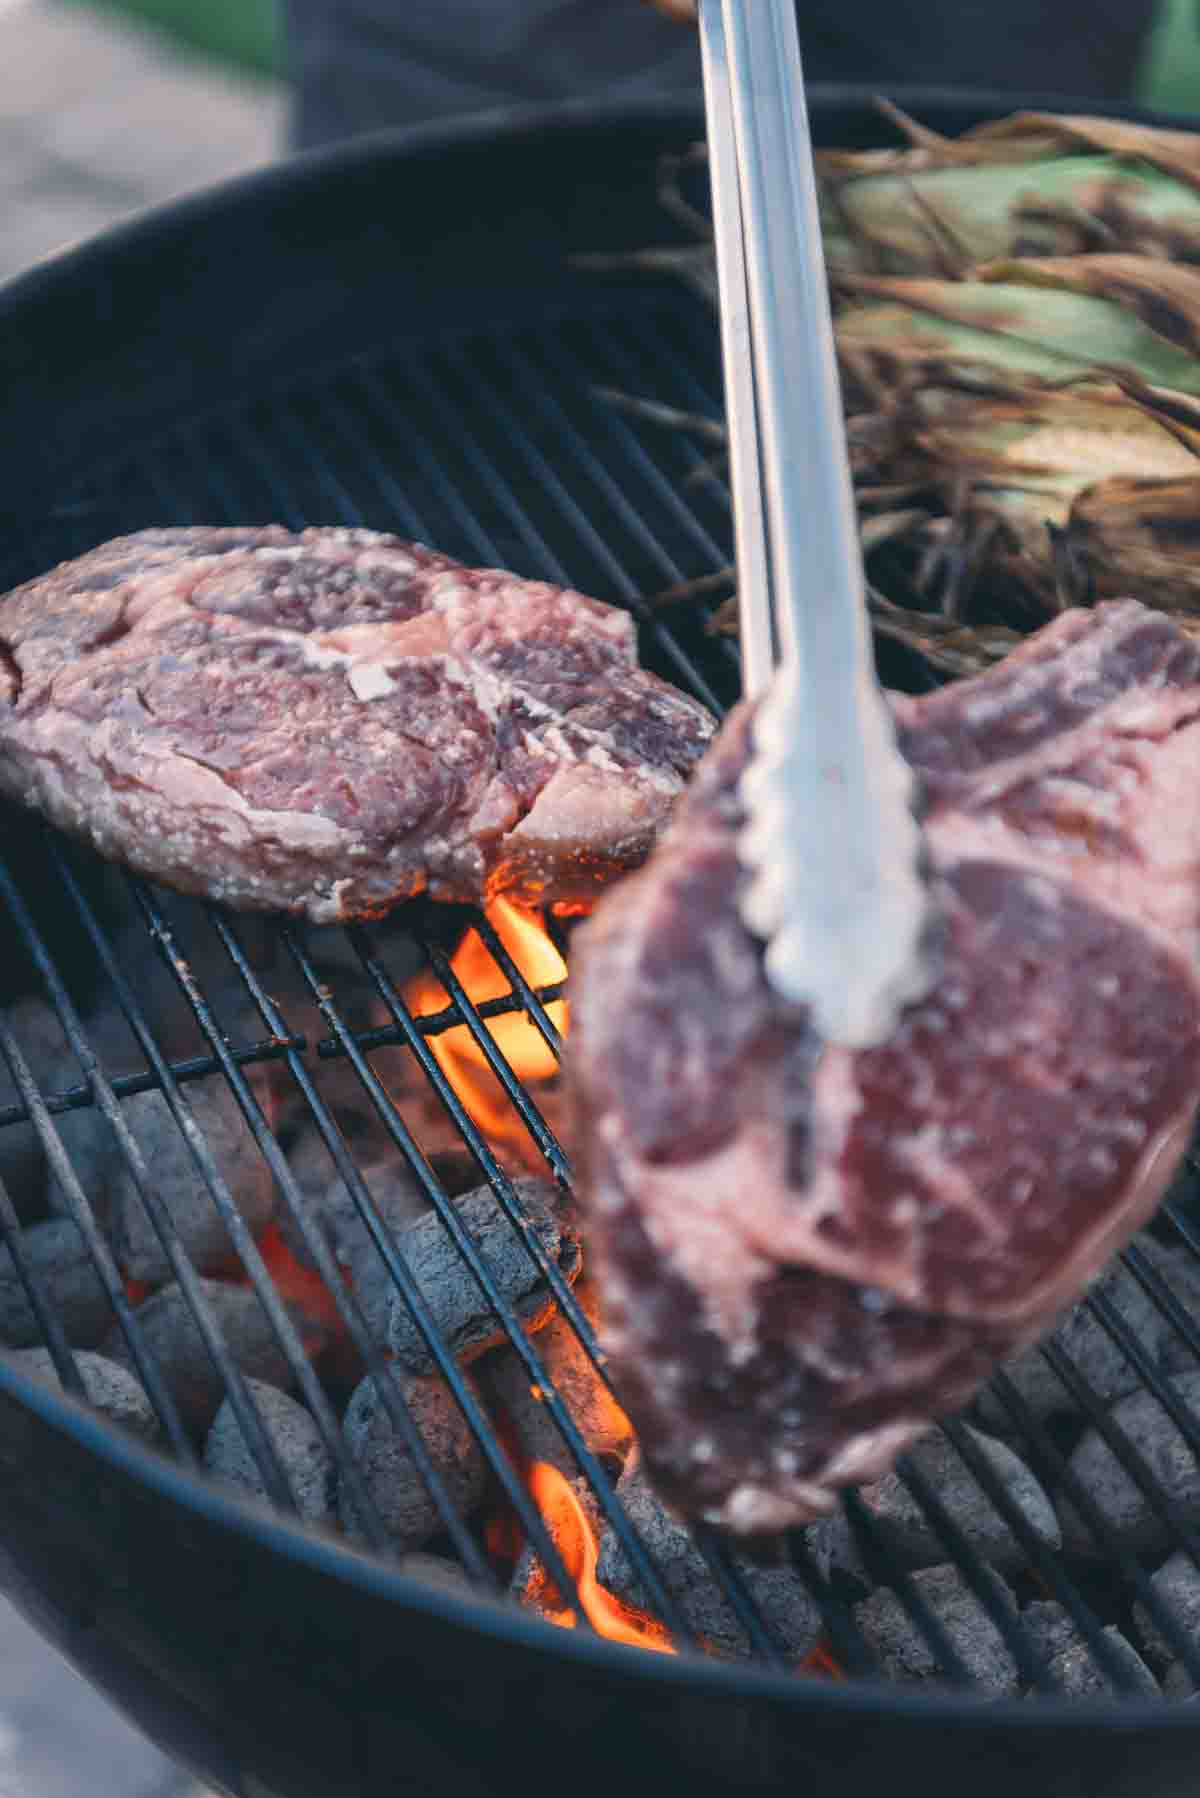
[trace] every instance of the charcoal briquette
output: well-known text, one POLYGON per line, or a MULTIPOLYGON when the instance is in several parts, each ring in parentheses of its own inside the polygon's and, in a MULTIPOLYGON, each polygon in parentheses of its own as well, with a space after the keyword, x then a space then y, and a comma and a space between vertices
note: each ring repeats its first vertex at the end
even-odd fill
MULTIPOLYGON (((149 1398, 140 1383, 128 1370, 111 1359, 88 1351, 76 1351, 74 1357, 90 1407, 128 1433, 145 1441, 152 1441, 160 1434, 160 1424, 149 1398)), ((7 1364, 47 1384, 62 1385, 50 1353, 45 1347, 4 1352, 4 1359, 7 1364)))
MULTIPOLYGON (((405 1231, 400 1247, 409 1269, 428 1306, 443 1341, 460 1362, 467 1363, 504 1339, 503 1329, 438 1215, 432 1212, 405 1231)), ((533 1331, 550 1321, 555 1302, 523 1239, 489 1188, 482 1188, 452 1202, 499 1294, 515 1311, 526 1331, 533 1331)), ((581 1266, 581 1243, 572 1202, 547 1182, 529 1178, 516 1181, 517 1192, 530 1218, 531 1231, 567 1282, 575 1281, 581 1266)), ((435 1365, 406 1303, 397 1291, 390 1300, 388 1340, 396 1359, 408 1373, 429 1373, 435 1365)))
MULTIPOLYGON (((327 1522, 334 1513, 336 1479, 334 1461, 311 1414, 301 1403, 275 1388, 253 1378, 244 1383, 286 1478, 302 1520, 315 1524, 327 1522)), ((206 1441, 203 1456, 204 1465, 211 1474, 257 1497, 267 1498, 265 1478, 246 1440, 231 1401, 227 1398, 221 1405, 206 1441)))
MULTIPOLYGON (((1081 1299, 1059 1323, 1049 1337, 1107 1406, 1136 1391, 1141 1383, 1140 1375, 1085 1301, 1081 1299)), ((1166 1320, 1132 1273, 1117 1260, 1097 1283, 1093 1291, 1109 1301, 1142 1349, 1153 1356, 1168 1332, 1166 1320)), ((1008 1361, 1002 1369, 1034 1416, 1040 1420, 1053 1416, 1077 1414, 1079 1407, 1067 1386, 1060 1380, 1037 1345, 1008 1361)), ((977 1402, 978 1416, 988 1429, 1010 1434, 1020 1428, 1001 1398, 986 1388, 977 1402)))
MULTIPOLYGON (((702 1649, 720 1658, 749 1658, 753 1648, 690 1532, 668 1510, 648 1482, 638 1460, 632 1460, 619 1480, 615 1491, 650 1560, 702 1649)), ((795 1663, 817 1646, 823 1627, 820 1612, 801 1578, 788 1566, 757 1566, 737 1556, 738 1573, 783 1653, 795 1663)), ((597 1573, 600 1583, 627 1602, 647 1611, 653 1608, 615 1531, 607 1527, 602 1535, 597 1573)))
MULTIPOLYGON (((207 1349, 182 1289, 173 1283, 139 1306, 135 1315, 150 1355, 154 1357, 186 1425, 197 1432, 208 1430, 225 1396, 225 1384, 207 1349)), ((211 1309, 227 1352, 242 1372, 279 1388, 292 1384, 287 1361, 260 1300, 250 1288, 205 1279, 198 1282, 211 1309)), ((132 1356, 122 1334, 114 1328, 105 1341, 105 1352, 126 1366, 132 1356)))
MULTIPOLYGON (((237 1255, 217 1207, 161 1092, 146 1092, 124 1101, 123 1114, 144 1156, 152 1190, 162 1202, 195 1269, 206 1274, 237 1265, 237 1255)), ((274 1210, 273 1180, 267 1163, 257 1146, 230 1090, 221 1080, 190 1084, 183 1094, 237 1208, 252 1233, 261 1232, 274 1210)), ((119 1263, 130 1278, 153 1287, 171 1279, 170 1263, 127 1165, 123 1162, 112 1178, 113 1249, 119 1263)))
MULTIPOLYGON (((1141 1486, 1127 1472, 1099 1431, 1089 1428, 1071 1456, 1070 1465, 1122 1549, 1149 1554, 1170 1544, 1170 1530, 1141 1486)), ((1111 1422, 1146 1461, 1155 1489, 1165 1493, 1184 1521, 1200 1522, 1200 1470, 1196 1456, 1170 1417, 1148 1390, 1141 1390, 1119 1401, 1108 1414, 1111 1422)), ((1056 1501, 1066 1547, 1075 1553, 1103 1557, 1110 1551, 1096 1540, 1064 1494, 1056 1501)), ((1200 1405, 1200 1370, 1174 1376, 1170 1382, 1181 1401, 1194 1412, 1200 1405)))
MULTIPOLYGON (((386 1261, 376 1244, 371 1229, 346 1185, 339 1179, 326 1186, 311 1206, 310 1216, 355 1295, 373 1338, 382 1338, 386 1333, 391 1302, 397 1290, 386 1261)), ((428 1201, 410 1168, 400 1157, 393 1157, 388 1163, 363 1169, 376 1216, 394 1245, 399 1248, 409 1227, 428 1209, 428 1201)), ((301 1235, 292 1222, 293 1237, 301 1235)), ((305 1248, 302 1259, 311 1260, 305 1248)))
MULTIPOLYGON (((1015 1696, 1021 1684, 1017 1666, 995 1622, 956 1566, 942 1565, 914 1572, 910 1577, 917 1592, 941 1626, 976 1687, 994 1696, 1015 1696)), ((933 1648, 899 1595, 889 1587, 880 1587, 854 1609, 856 1623, 887 1677, 903 1684, 946 1679, 950 1670, 940 1667, 933 1648)), ((989 1575, 998 1604, 1016 1613, 1015 1599, 1004 1581, 994 1572, 989 1575)))
POLYGON ((1048 1677, 1056 1692, 1068 1696, 1096 1696, 1130 1692, 1158 1696, 1159 1682, 1129 1640, 1112 1624, 1102 1631, 1124 1674, 1119 1684, 1096 1658, 1080 1630, 1064 1607, 1052 1601, 1037 1601, 1022 1611, 1022 1622, 1046 1664, 1048 1677))
MULTIPOLYGON (((96 1348, 111 1327, 114 1314, 105 1289, 77 1224, 67 1217, 46 1219, 22 1232, 17 1246, 29 1272, 40 1278, 49 1305, 72 1345, 83 1348, 96 1348)), ((0 1245, 0 1342, 19 1349, 42 1343, 43 1332, 20 1277, 12 1252, 0 1245)))
MULTIPOLYGON (((1026 1565, 1030 1556, 943 1432, 933 1431, 909 1450, 906 1458, 982 1558, 1007 1572, 1026 1565)), ((859 1496, 870 1515, 883 1548, 906 1568, 930 1567, 943 1561, 952 1549, 899 1474, 891 1471, 880 1480, 859 1489, 859 1496)), ((1022 1517, 1034 1541, 1052 1550, 1059 1548, 1062 1537, 1053 1506, 1034 1474, 1006 1444, 969 1428, 965 1432, 988 1465, 996 1482, 1022 1517)), ((844 1514, 839 1511, 816 1528, 833 1565, 869 1583, 854 1535, 844 1514)))
MULTIPOLYGON (((1149 1583, 1156 1597, 1187 1640, 1200 1641, 1200 1570, 1187 1552, 1179 1551, 1173 1555, 1151 1575, 1149 1583)), ((1180 1653, 1176 1644, 1167 1640, 1145 1603, 1138 1599, 1134 1605, 1134 1617, 1143 1651, 1155 1666, 1163 1667, 1180 1653)))
MULTIPOLYGON (((401 1434, 395 1429, 371 1376, 365 1377, 353 1394, 343 1424, 345 1438, 390 1538, 402 1551, 418 1550, 445 1525, 442 1514, 401 1434)), ((482 1451, 448 1386, 438 1378, 407 1378, 398 1381, 400 1392, 453 1508, 464 1517, 480 1502, 488 1469, 482 1451)), ((339 1483, 339 1515, 349 1537, 362 1541, 364 1533, 345 1479, 339 1483)))
MULTIPOLYGON (((633 1444, 633 1432, 629 1419, 613 1397, 569 1320, 557 1311, 537 1336, 536 1349, 548 1381, 560 1398, 588 1448, 598 1457, 612 1457, 623 1465, 633 1444)), ((521 1359, 512 1348, 504 1348, 487 1357, 478 1367, 479 1382, 493 1404, 499 1404, 529 1460, 547 1462, 572 1479, 579 1467, 550 1415, 542 1388, 533 1384, 521 1359)), ((576 1299, 594 1330, 598 1323, 597 1300, 590 1281, 582 1278, 573 1290, 576 1299)))

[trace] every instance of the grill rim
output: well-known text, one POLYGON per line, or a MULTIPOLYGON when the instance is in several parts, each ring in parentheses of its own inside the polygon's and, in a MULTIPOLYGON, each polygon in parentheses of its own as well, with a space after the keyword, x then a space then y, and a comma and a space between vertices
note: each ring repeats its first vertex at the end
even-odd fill
POLYGON ((658 1655, 580 1629, 559 1629, 517 1606, 449 1593, 403 1573, 394 1563, 359 1552, 318 1530, 274 1512, 201 1475, 190 1474, 159 1451, 120 1434, 76 1401, 26 1378, 0 1359, 0 1393, 36 1413, 42 1422, 118 1472, 211 1525, 255 1542, 262 1551, 311 1568, 413 1617, 431 1616, 492 1638, 497 1647, 521 1647, 540 1654, 550 1649, 568 1663, 640 1684, 647 1682, 697 1698, 705 1693, 779 1702, 793 1713, 878 1721, 909 1717, 913 1723, 959 1725, 987 1721, 1041 1735, 1091 1735, 1098 1728, 1115 1736, 1149 1725, 1194 1735, 1200 1727, 1200 1710, 1195 1703, 1124 1695, 1089 1700, 1046 1693, 1031 1699, 993 1697, 973 1687, 908 1688, 864 1673, 839 1683, 777 1673, 757 1662, 724 1662, 698 1655, 658 1655))
MULTIPOLYGON (((126 1442, 67 1398, 0 1365, 0 1389, 101 1460, 211 1521, 257 1538, 267 1549, 306 1561, 339 1580, 347 1579, 411 1613, 435 1615, 544 1652, 552 1641, 556 1655, 603 1667, 610 1674, 627 1668, 631 1678, 729 1694, 743 1689, 757 1698, 780 1697, 790 1710, 890 1718, 908 1714, 927 1722, 973 1721, 984 1703, 990 1720, 1040 1727, 1161 1724, 1194 1729, 1186 1704, 1167 1706, 1161 1700, 1119 1696, 1091 1704, 1044 1695, 1035 1702, 993 1699, 970 1689, 925 1693, 862 1677, 841 1687, 784 1677, 756 1664, 741 1665, 648 1655, 579 1631, 545 1634, 551 1626, 515 1611, 509 1616, 475 1600, 436 1593, 381 1561, 369 1561, 346 1546, 255 1507, 150 1450, 126 1442)), ((292 191, 304 164, 321 180, 345 167, 373 165, 382 150, 435 154, 473 142, 490 146, 584 123, 589 127, 643 122, 663 131, 696 118, 695 108, 685 103, 667 109, 628 105, 601 110, 580 102, 483 116, 462 126, 382 134, 330 152, 318 152, 198 195, 75 249, 0 290, 0 330, 9 298, 37 298, 37 277, 88 279, 93 268, 103 268, 123 240, 151 241, 171 218, 195 228, 206 216, 225 213, 232 188, 255 200, 266 190, 292 191)), ((912 110, 950 104, 959 112, 976 117, 1013 109, 1016 97, 913 89, 899 96, 912 110)), ((872 90, 858 87, 821 90, 832 102, 863 106, 872 90)), ((1048 110, 1067 110, 1064 99, 1034 97, 1025 103, 1048 110)), ((1140 110, 1097 107, 1110 116, 1149 118, 1140 110)), ((1186 123, 1158 115, 1160 124, 1186 123)))
MULTIPOLYGON (((371 132, 342 143, 287 155, 276 162, 160 204, 50 255, 0 284, 0 377, 7 387, 19 384, 38 360, 19 348, 11 367, 3 354, 7 337, 21 343, 21 315, 73 287, 83 294, 104 293, 117 263, 149 250, 159 254, 210 224, 233 224, 243 212, 251 222, 273 201, 293 200, 303 190, 354 177, 396 160, 406 169, 454 154, 491 149, 497 153, 585 132, 703 135, 703 107, 700 92, 666 100, 571 100, 500 107, 457 118, 371 132)), ((1050 90, 1033 94, 984 88, 889 85, 889 98, 905 113, 938 115, 945 130, 956 130, 1018 110, 1070 114, 1080 111, 1079 99, 1050 90)), ((34 435, 11 471, 12 488, 19 493, 40 476, 48 483, 69 485, 87 470, 98 471, 123 458, 123 447, 87 460, 84 454, 36 463, 44 448, 34 435)), ((813 84, 807 90, 819 141, 820 114, 841 109, 867 116, 876 113, 879 83, 813 84)), ((1195 132, 1194 116, 1099 101, 1088 108, 1094 115, 1195 132)), ((663 214, 661 240, 687 241, 681 228, 663 214)))

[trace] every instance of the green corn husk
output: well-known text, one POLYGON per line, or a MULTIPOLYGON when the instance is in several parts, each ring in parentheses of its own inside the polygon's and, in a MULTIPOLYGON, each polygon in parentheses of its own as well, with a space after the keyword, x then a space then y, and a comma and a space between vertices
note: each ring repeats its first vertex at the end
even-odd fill
POLYGON ((990 371, 1039 383, 1101 377, 1120 370, 1149 385, 1200 395, 1200 271, 1126 255, 1012 261, 982 265, 967 282, 883 277, 847 277, 841 287, 848 303, 837 314, 837 334, 842 347, 887 349, 897 360, 990 371))
POLYGON ((1175 262, 1200 262, 1200 142, 1190 134, 1101 119, 1021 113, 950 140, 925 130, 892 108, 886 109, 910 139, 907 149, 860 152, 826 151, 817 156, 827 259, 832 273, 856 272, 960 278, 978 263, 1018 257, 1125 251, 1175 262))
MULTIPOLYGON (((878 636, 906 644, 942 674, 960 675, 984 668, 1064 606, 1124 595, 1168 611, 1200 637, 1200 265, 1200 163, 1200 137, 1104 121, 1019 115, 950 142, 909 125, 910 148, 902 152, 825 153, 821 159, 830 247, 841 229, 849 248, 831 258, 835 321, 852 469, 878 636), (1139 231, 1112 232, 1099 253, 1094 220, 1113 217, 1111 182, 1118 165, 1141 181, 1139 231), (1087 254, 1030 255, 1028 181, 1035 176, 1053 248, 1087 248, 1087 254), (1082 190, 1072 183, 1097 180, 1098 160, 1107 159, 1105 211, 1085 192, 1087 231, 1074 239, 1059 232, 1068 214, 1079 225, 1082 190), (926 181, 948 194, 950 177, 970 216, 948 228, 943 201, 930 206, 926 181), (894 262, 917 261, 918 274, 879 273, 879 239, 886 229, 894 262), (844 236, 850 192, 865 224, 844 236)), ((650 254, 643 265, 673 270, 716 303, 710 243, 650 254)), ((665 180, 664 197, 680 223, 696 223, 678 184, 665 180)), ((710 629, 736 630, 736 602, 727 601, 710 618, 710 629)), ((698 588, 663 596, 664 603, 700 603, 713 595, 698 588)), ((1133 218, 1133 190, 1125 188, 1121 215, 1133 218)), ((706 420, 698 434, 710 444, 718 421, 706 420)), ((658 419, 667 428, 692 429, 688 420, 658 419)))

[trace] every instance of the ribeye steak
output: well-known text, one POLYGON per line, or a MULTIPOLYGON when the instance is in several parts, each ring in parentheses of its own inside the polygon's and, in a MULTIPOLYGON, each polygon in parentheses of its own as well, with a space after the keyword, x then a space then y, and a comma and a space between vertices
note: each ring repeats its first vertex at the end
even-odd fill
POLYGON ((638 666, 631 617, 573 592, 494 571, 470 570, 425 549, 364 529, 192 528, 142 531, 65 564, 0 599, 0 788, 139 872, 239 907, 303 912, 318 923, 371 914, 422 890, 444 900, 479 900, 503 888, 532 902, 587 901, 607 878, 643 860, 713 729, 698 705, 638 666))
POLYGON ((1043 1333, 1154 1208, 1186 1144, 1200 1091, 1200 651, 1169 620, 1130 602, 1065 614, 988 674, 895 706, 903 750, 922 778, 943 938, 940 981, 882 1047, 857 1054, 821 1044, 804 1010, 780 1003, 765 983, 761 949, 738 920, 738 779, 749 755, 752 711, 732 715, 649 865, 605 898, 574 938, 570 1078, 609 1348, 648 1462, 664 1494, 686 1511, 746 1532, 775 1529, 828 1510, 835 1487, 875 1476, 936 1417, 963 1405, 998 1362, 1043 1333))

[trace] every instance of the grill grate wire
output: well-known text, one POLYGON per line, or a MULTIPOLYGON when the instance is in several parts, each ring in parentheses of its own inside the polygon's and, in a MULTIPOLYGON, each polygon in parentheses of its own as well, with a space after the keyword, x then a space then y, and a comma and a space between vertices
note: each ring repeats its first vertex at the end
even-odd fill
MULTIPOLYGON (((475 1005, 455 977, 438 932, 416 921, 413 937, 450 1001, 437 1015, 412 1016, 375 926, 347 929, 354 983, 379 1000, 388 1022, 359 1030, 313 958, 301 925, 274 925, 274 939, 297 978, 296 993, 327 1034, 315 1042, 274 995, 232 919, 126 879, 129 903, 187 1005, 202 1052, 168 1058, 85 882, 87 858, 42 829, 47 869, 67 893, 89 954, 106 979, 147 1065, 108 1073, 22 890, 0 859, 0 893, 18 942, 51 1002, 77 1069, 43 1093, 0 1009, 0 1046, 19 1097, 0 1109, 0 1129, 30 1121, 67 1199, 174 1453, 195 1468, 196 1454, 148 1348, 101 1226, 53 1120, 94 1105, 103 1113, 214 1362, 272 1502, 294 1513, 288 1481, 120 1108, 135 1093, 161 1091, 350 1495, 367 1543, 387 1555, 388 1537, 298 1335, 186 1100, 190 1082, 218 1074, 230 1090, 394 1427, 423 1475, 455 1553, 481 1591, 495 1591, 497 1577, 432 1464, 392 1369, 319 1233, 249 1076, 272 1067, 298 1097, 506 1499, 581 1627, 589 1624, 556 1547, 429 1312, 320 1084, 321 1069, 347 1064, 390 1140, 420 1184, 638 1575, 649 1605, 683 1647, 693 1639, 681 1608, 521 1326, 371 1058, 402 1053, 421 1073, 606 1384, 610 1379, 592 1329, 570 1287, 531 1230, 519 1193, 442 1073, 428 1039, 465 1025, 554 1181, 570 1184, 568 1154, 485 1027, 488 1018, 523 1014, 556 1056, 562 1041, 545 1009, 564 989, 531 989, 484 918, 470 918, 510 992, 475 1005), (227 1038, 187 951, 206 932, 218 945, 266 1035, 227 1038)), ((644 394, 683 411, 719 414, 716 348, 708 312, 675 296, 630 318, 603 309, 532 332, 502 332, 358 357, 252 397, 236 411, 192 419, 98 475, 12 549, 5 587, 118 533, 153 523, 336 523, 396 530, 471 561, 501 565, 623 602, 638 618, 647 659, 719 712, 737 695, 736 647, 707 633, 702 610, 656 607, 653 595, 717 573, 732 559, 728 487, 699 444, 655 429, 597 401, 602 387, 644 394)), ((1142 1605, 1198 1683, 1200 1650, 1107 1522, 1044 1424, 1003 1373, 992 1388, 1035 1475, 1067 1496, 1096 1541, 1109 1580, 1142 1605)), ((954 1450, 1018 1541, 1047 1596, 1061 1604, 1116 1689, 1130 1689, 1130 1674, 1108 1640, 1096 1600, 1037 1536, 961 1421, 943 1426, 954 1450)), ((1053 1691, 1054 1681, 1030 1634, 999 1598, 987 1565, 918 1469, 906 1458, 898 1469, 907 1490, 1007 1644, 1028 1687, 1053 1691)), ((889 1550, 867 1506, 851 1493, 844 1510, 863 1563, 897 1594, 947 1679, 966 1686, 972 1677, 941 1622, 889 1550)), ((1050 1343, 1043 1356, 1166 1524, 1173 1546, 1200 1553, 1200 1539, 1062 1348, 1050 1343)), ((834 1654, 849 1675, 875 1668, 838 1575, 825 1576, 803 1531, 791 1533, 789 1560, 818 1604, 834 1654)), ((787 1658, 751 1593, 745 1564, 714 1531, 695 1530, 696 1544, 758 1661, 780 1667, 787 1658)), ((0 1232, 66 1389, 83 1393, 78 1365, 43 1285, 22 1251, 20 1219, 0 1184, 0 1232)), ((1200 1425, 1104 1294, 1092 1295, 1088 1308, 1195 1451, 1200 1425)), ((1132 1277, 1180 1340, 1200 1356, 1200 1328, 1159 1271, 1135 1246, 1123 1258, 1132 1277)), ((1200 1238, 1183 1202, 1169 1201, 1162 1214, 1177 1241, 1200 1257, 1200 1238)))

